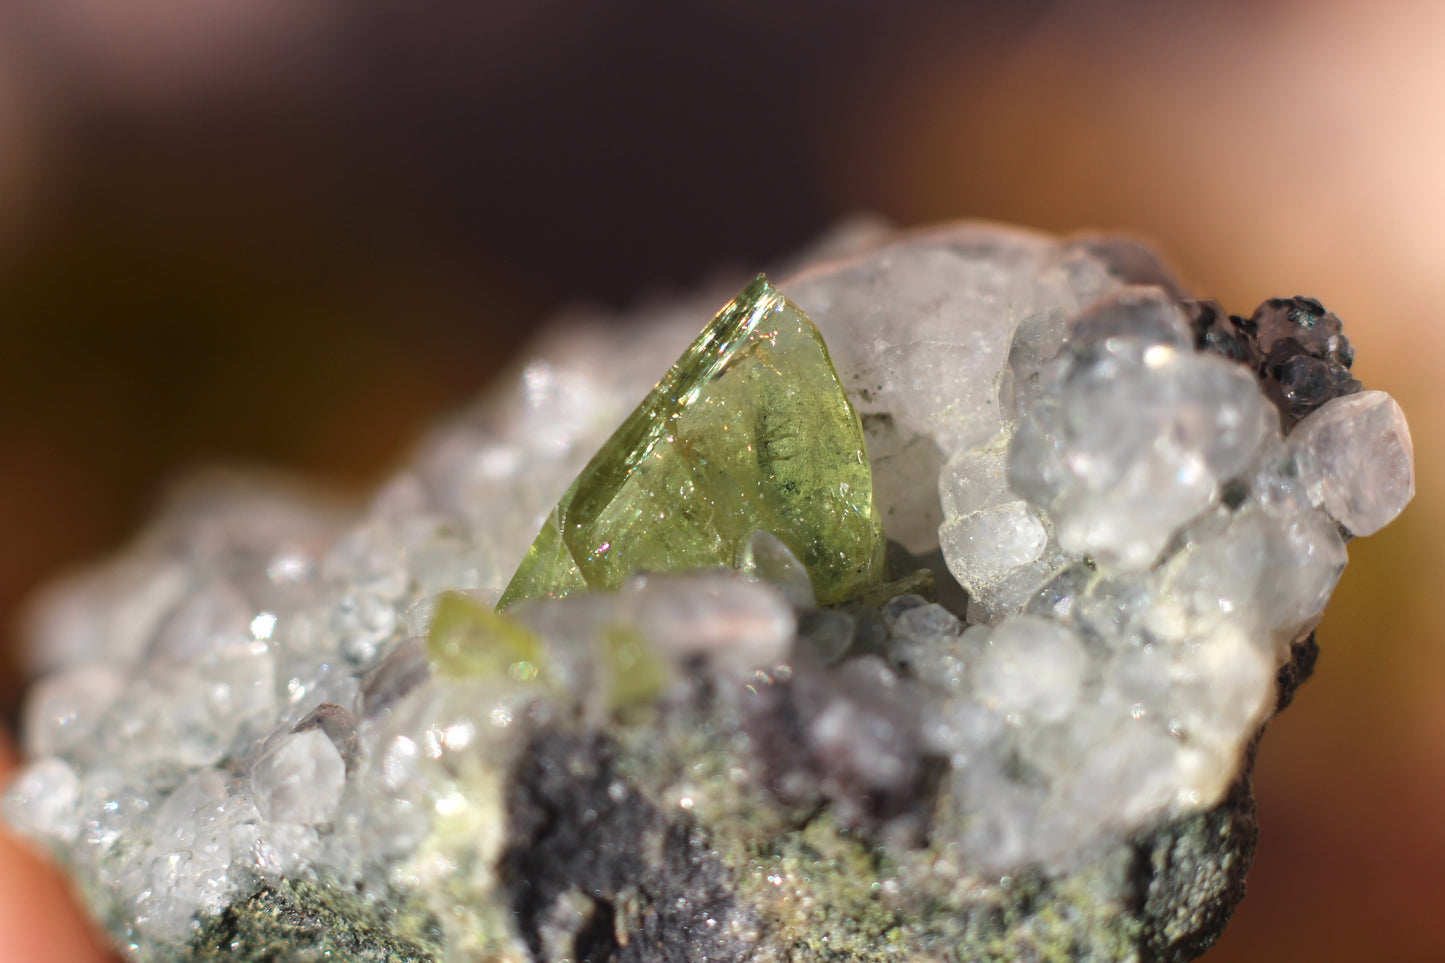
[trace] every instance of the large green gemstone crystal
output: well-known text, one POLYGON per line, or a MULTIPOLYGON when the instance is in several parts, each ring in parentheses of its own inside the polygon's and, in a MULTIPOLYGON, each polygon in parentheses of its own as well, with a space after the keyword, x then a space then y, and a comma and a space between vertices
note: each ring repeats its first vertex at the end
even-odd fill
POLYGON ((860 420, 843 389, 820 334, 805 313, 759 276, 720 312, 578 476, 548 519, 499 601, 499 608, 525 598, 562 596, 583 589, 615 589, 635 571, 672 572, 737 563, 754 531, 769 531, 782 540, 806 566, 819 604, 845 600, 884 579, 884 542, 860 420))

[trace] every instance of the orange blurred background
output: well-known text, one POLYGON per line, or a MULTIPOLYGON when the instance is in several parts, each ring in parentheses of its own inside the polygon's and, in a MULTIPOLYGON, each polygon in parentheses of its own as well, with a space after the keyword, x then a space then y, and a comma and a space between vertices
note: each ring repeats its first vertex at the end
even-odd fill
POLYGON ((1193 288, 1244 314, 1269 295, 1313 294, 1345 319, 1366 385, 1391 390, 1412 420, 1418 463, 1418 500, 1390 529, 1351 548, 1352 562, 1322 628, 1319 672, 1265 738, 1256 774, 1262 835, 1248 897, 1208 963, 1445 960, 1445 698, 1445 630, 1432 594, 1444 583, 1445 493, 1441 487, 1445 274, 1445 4, 1426 2, 1021 2, 768 0, 493 0, 487 4, 401 5, 333 0, 12 0, 0 4, 0 595, 8 661, 0 701, 13 709, 21 676, 13 626, 23 595, 62 566, 123 544, 179 470, 218 459, 286 466, 352 492, 374 483, 433 419, 479 390, 554 307, 581 299, 619 308, 653 292, 690 287, 720 265, 759 266, 803 244, 840 216, 867 209, 906 225, 974 215, 1058 230, 1121 229, 1154 241, 1193 288))

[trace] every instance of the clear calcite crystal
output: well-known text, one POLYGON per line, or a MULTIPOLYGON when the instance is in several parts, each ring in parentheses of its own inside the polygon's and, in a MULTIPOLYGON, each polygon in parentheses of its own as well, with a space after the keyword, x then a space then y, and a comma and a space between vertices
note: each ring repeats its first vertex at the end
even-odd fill
POLYGON ((1131 571, 1149 568, 1176 530, 1218 501, 1221 484, 1240 475, 1279 421, 1257 388, 1252 373, 1238 364, 1193 351, 1183 312, 1157 291, 1127 291, 1097 304, 1073 321, 1070 339, 1052 363, 1014 370, 1015 401, 1021 417, 1009 451, 1010 488, 1046 510, 1054 522, 1060 546, 1071 555, 1088 556, 1105 565, 1131 571))
POLYGON ((1291 446, 1310 499, 1354 535, 1369 536, 1388 523, 1414 495, 1413 448, 1404 416, 1397 403, 1384 392, 1370 391, 1333 399, 1308 418, 1291 437, 1291 446))
POLYGON ((1145 250, 1122 240, 1060 240, 995 226, 965 225, 892 237, 850 235, 774 287, 758 279, 707 324, 726 291, 639 316, 629 325, 559 328, 511 383, 435 434, 349 527, 330 508, 287 488, 229 483, 190 490, 125 556, 49 591, 38 605, 31 638, 44 674, 25 711, 27 766, 4 797, 5 816, 69 866, 93 910, 134 960, 312 960, 919 961, 1183 961, 1204 952, 1239 899, 1254 840, 1246 774, 1259 728, 1310 671, 1314 628, 1346 562, 1346 541, 1387 525, 1413 496, 1413 451, 1399 406, 1356 381, 1340 320, 1309 298, 1272 299, 1247 319, 1181 295, 1145 250), (898 583, 881 584, 884 540, 898 583))

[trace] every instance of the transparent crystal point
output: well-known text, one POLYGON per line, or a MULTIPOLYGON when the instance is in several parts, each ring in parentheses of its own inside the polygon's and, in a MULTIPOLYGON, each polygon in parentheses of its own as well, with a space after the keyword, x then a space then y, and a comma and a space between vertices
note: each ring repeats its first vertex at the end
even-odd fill
POLYGON ((1415 487, 1413 449, 1408 427, 1398 404, 1383 391, 1366 391, 1334 399, 1302 420, 1290 439, 1312 502, 1321 507, 1356 536, 1370 536, 1395 518, 1413 497, 1415 487))

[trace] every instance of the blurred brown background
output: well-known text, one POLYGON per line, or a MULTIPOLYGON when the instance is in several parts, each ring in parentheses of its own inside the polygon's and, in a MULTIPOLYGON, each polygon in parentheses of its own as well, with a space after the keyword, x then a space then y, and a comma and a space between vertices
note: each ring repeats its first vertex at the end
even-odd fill
MULTIPOLYGON (((506 0, 445 6, 314 0, 0 0, 0 607, 9 652, 20 598, 57 568, 122 544, 178 470, 215 459, 285 465, 342 487, 364 491, 433 418, 480 388, 554 306, 580 299, 621 307, 649 292, 689 286, 720 264, 758 265, 804 243, 841 215, 871 209, 905 225, 973 215, 1056 229, 1121 228, 1156 241, 1192 286, 1244 314, 1267 295, 1311 293, 1345 318, 1365 382, 1394 392, 1413 422, 1419 498, 1392 528, 1358 545, 1323 629, 1320 672, 1266 738, 1257 775, 1263 836, 1248 898, 1209 962, 1445 960, 1445 699, 1445 633, 1438 613, 1445 517, 1439 469, 1445 329, 1445 4, 1422 2, 1054 2, 671 0, 506 0)), ((13 707, 19 674, 11 660, 2 700, 13 707)))

